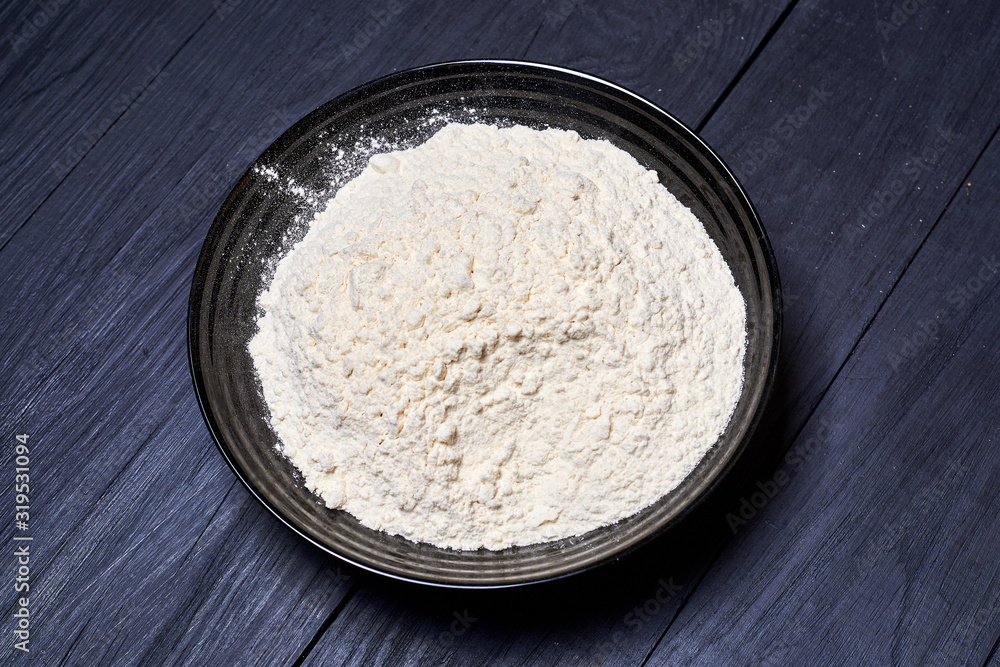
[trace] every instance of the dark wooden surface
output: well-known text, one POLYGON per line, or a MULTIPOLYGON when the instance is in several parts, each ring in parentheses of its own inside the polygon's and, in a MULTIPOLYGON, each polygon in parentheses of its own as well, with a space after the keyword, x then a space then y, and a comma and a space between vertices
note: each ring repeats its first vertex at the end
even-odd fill
POLYGON ((70 665, 194 664, 719 665, 887 664, 1000 665, 1000 349, 996 343, 1000 314, 1000 138, 1000 7, 990 2, 768 0, 675 2, 373 0, 367 4, 183 0, 161 7, 143 3, 49 0, 6 3, 0 12, 0 284, 4 321, 0 343, 0 435, 3 538, 0 649, 5 664, 70 665), (573 67, 629 86, 694 126, 734 167, 759 209, 777 254, 786 302, 785 339, 776 391, 748 458, 692 518, 643 550, 595 572, 536 588, 476 594, 415 587, 361 573, 304 543, 259 507, 224 464, 200 418, 188 375, 183 317, 195 258, 215 211, 240 172, 295 119, 354 85, 404 67, 466 57, 519 58, 573 67), (29 433, 31 449, 31 653, 14 651, 14 435, 29 433), (758 509, 745 508, 761 487, 773 492, 758 509))

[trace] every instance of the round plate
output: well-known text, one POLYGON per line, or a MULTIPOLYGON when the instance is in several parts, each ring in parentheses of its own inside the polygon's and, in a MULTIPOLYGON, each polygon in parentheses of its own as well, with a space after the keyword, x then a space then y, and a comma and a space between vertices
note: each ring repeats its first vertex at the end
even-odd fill
POLYGON ((325 551, 363 568, 401 579, 444 586, 485 588, 518 585, 566 576, 614 559, 666 530, 705 496, 746 447, 773 381, 779 345, 781 313, 778 277, 771 248, 754 207, 730 170, 714 151, 678 120, 632 92, 596 77, 552 66, 510 61, 459 61, 411 69, 376 79, 323 105, 298 122, 269 147, 238 181, 213 222, 197 263, 189 304, 188 333, 190 364, 199 403, 215 442, 232 469, 258 500, 294 531, 325 551), (747 346, 744 389, 725 433, 683 483, 652 505, 619 523, 566 539, 503 550, 453 551, 370 530, 344 511, 331 511, 304 486, 301 476, 278 451, 247 344, 255 333, 258 295, 268 285, 277 262, 304 233, 313 216, 343 183, 358 175, 372 152, 385 152, 384 139, 398 148, 420 145, 445 124, 446 120, 576 130, 583 138, 606 139, 658 173, 662 183, 701 220, 728 263, 747 306, 747 346))

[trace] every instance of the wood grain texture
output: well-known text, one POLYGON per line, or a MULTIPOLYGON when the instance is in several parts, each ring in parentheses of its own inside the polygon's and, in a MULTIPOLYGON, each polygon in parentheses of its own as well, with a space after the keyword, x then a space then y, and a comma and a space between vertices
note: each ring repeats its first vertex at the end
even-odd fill
POLYGON ((604 3, 593 0, 566 0, 550 3, 524 58, 534 61, 550 62, 600 76, 631 89, 662 107, 692 127, 700 123, 767 35, 790 1, 786 0, 741 1, 721 0, 698 2, 626 2, 604 3))
MULTIPOLYGON (((885 299, 903 272, 913 270, 909 258, 924 240, 952 196, 959 190, 968 167, 997 127, 997 85, 979 66, 982 59, 997 61, 996 11, 952 12, 927 8, 885 39, 864 7, 832 13, 813 3, 800 4, 745 79, 705 130, 707 138, 732 157, 761 208, 777 253, 788 301, 783 391, 773 407, 785 432, 794 435, 808 416, 809 420, 790 451, 833 448, 836 427, 853 423, 855 412, 812 413, 863 332, 876 321, 885 299), (760 92, 775 101, 788 81, 806 106, 812 87, 831 94, 832 106, 813 109, 800 128, 779 122, 795 109, 795 101, 761 111, 760 92), (744 158, 768 143, 773 140, 759 164, 744 158), (848 45, 850 53, 836 52, 836 45, 848 45), (950 82, 947 95, 940 92, 943 82, 950 82), (795 130, 786 140, 782 127, 795 130), (850 59, 851 67, 836 66, 850 59)), ((725 628, 759 653, 739 654, 746 663, 765 659, 773 649, 776 663, 805 659, 833 630, 828 608, 816 604, 810 578, 793 579, 794 593, 776 594, 766 605, 755 599, 741 626, 725 628), (758 644, 748 638, 754 635, 767 638, 758 644), (769 623, 783 613, 784 623, 769 623)), ((650 663, 671 662, 671 655, 721 656, 704 645, 703 615, 708 608, 733 615, 744 613, 750 600, 733 601, 726 587, 701 585, 681 617, 691 623, 685 651, 679 650, 671 629, 650 663)), ((707 575, 706 583, 718 576, 750 582, 748 557, 739 541, 729 546, 707 575)), ((857 512, 879 512, 869 497, 845 497, 837 509, 826 506, 823 526, 850 527, 857 512)), ((930 460, 908 458, 906 447, 923 432, 915 424, 898 441, 899 466, 916 479, 925 479, 922 466, 945 466, 947 453, 930 460)), ((843 619, 842 645, 823 645, 832 662, 849 659, 862 624, 843 619)), ((907 621, 929 632, 953 630, 939 610, 907 621)), ((772 526, 800 513, 802 505, 789 502, 785 516, 753 524, 759 540, 770 541, 772 526)), ((840 614, 849 614, 861 602, 849 595, 849 582, 828 580, 826 590, 848 598, 840 614)), ((755 476, 729 508, 732 512, 774 474, 768 469, 755 476)), ((794 547, 810 554, 831 536, 800 536, 794 547)), ((932 554, 937 544, 931 538, 913 545, 914 554, 932 554)), ((993 224, 985 211, 967 222, 973 229, 993 224)), ((844 460, 809 459, 807 469, 820 464, 843 466, 844 460)), ((821 496, 823 488, 815 478, 808 491, 821 496)), ((862 402, 868 392, 856 388, 851 397, 862 402)), ((894 605, 888 598, 875 596, 876 604, 894 605)), ((788 579, 775 573, 775 588, 788 579)), ((874 657, 880 663, 902 653, 874 657)), ((866 626, 874 642, 876 625, 866 626)), ((887 437, 883 422, 878 437, 887 437)))
POLYGON ((817 396, 825 388, 924 238, 999 122, 1000 86, 981 62, 998 60, 1000 44, 996 31, 1000 16, 992 6, 975 15, 926 7, 885 44, 868 6, 840 7, 835 13, 817 2, 799 3, 785 26, 703 133, 731 162, 760 209, 776 252, 786 294, 786 358, 802 363, 787 363, 790 426, 796 430, 816 403, 801 396, 817 396), (943 95, 940 89, 944 82, 954 82, 943 95))
MULTIPOLYGON (((998 125, 997 10, 987 3, 951 10, 922 2, 893 24, 891 4, 784 2, 619 3, 391 2, 336 6, 230 0, 176 5, 169 9, 66 4, 17 52, 0 53, 0 212, 0 285, 7 324, 0 332, 0 416, 7 431, 32 433, 41 481, 35 491, 35 643, 37 664, 581 664, 819 662, 997 662, 998 617, 996 426, 996 288, 986 281, 959 309, 949 300, 997 247, 995 184, 1000 150, 994 144, 965 179, 998 125), (297 539, 255 503, 213 449, 191 392, 184 346, 186 296, 197 250, 226 191, 250 161, 298 117, 348 88, 397 68, 462 57, 525 57, 582 69, 631 87, 696 126, 737 170, 759 207, 778 255, 786 296, 786 344, 777 394, 750 457, 707 505, 663 539, 597 572, 526 590, 475 594, 428 590, 360 574, 297 539), (790 482, 733 537, 724 517, 782 468, 785 451, 803 458, 790 482), (96 124, 72 170, 55 179, 51 164, 96 124), (101 120, 153 67, 162 72, 108 124, 101 120), (912 342, 941 308, 947 319, 926 342, 912 342)), ((0 26, 19 31, 40 5, 20 3, 0 8, 0 26)), ((4 596, 0 608, 9 619, 13 601, 4 596)), ((0 652, 13 649, 5 631, 0 652)))
MULTIPOLYGON (((713 508, 697 515, 717 528, 683 530, 666 538, 655 568, 622 566, 640 574, 624 586, 618 576, 597 577, 591 605, 572 594, 540 593, 514 604, 479 603, 478 642, 463 642, 453 661, 484 661, 501 645, 502 664, 517 664, 524 660, 541 664, 636 664, 656 645, 672 612, 671 605, 656 607, 660 618, 648 622, 640 610, 658 593, 656 571, 671 575, 682 588, 675 602, 683 602, 731 535, 723 517, 772 473, 773 465, 811 414, 935 220, 996 127, 996 92, 986 70, 974 66, 983 45, 995 62, 995 40, 991 42, 993 16, 980 16, 979 34, 970 34, 969 16, 957 15, 925 31, 914 19, 910 33, 889 35, 910 59, 905 67, 893 66, 875 22, 866 22, 863 7, 836 15, 806 3, 798 7, 706 127, 705 135, 735 162, 760 206, 779 255, 788 312, 783 370, 774 403, 756 446, 761 459, 771 463, 741 472, 751 485, 722 495, 713 508), (927 161, 902 197, 894 194, 891 206, 877 212, 878 227, 848 215, 853 207, 865 208, 898 179, 909 179, 908 161, 927 152, 927 161), (939 95, 932 64, 946 51, 956 61, 950 66, 967 72, 947 98, 939 95), (859 47, 859 26, 865 26, 874 63, 858 62, 859 74, 841 67, 859 47), (767 153, 755 162, 739 159, 758 145, 767 153), (696 543, 695 556, 675 553, 677 544, 696 543), (958 39, 968 39, 968 49, 955 51, 951 45, 958 39), (873 142, 885 135, 893 137, 874 151, 873 142), (780 152, 781 170, 767 163, 780 152), (831 103, 832 91, 840 91, 840 100, 831 103), (520 619, 512 632, 510 616, 520 619), (934 127, 933 120, 954 123, 934 127)), ((331 651, 322 653, 326 638, 318 643, 322 658, 355 663, 396 654, 402 644, 428 642, 437 629, 418 604, 395 609, 391 635, 367 615, 369 590, 363 589, 332 626, 331 651)), ((727 607, 721 596, 706 603, 727 607)), ((371 605, 379 606, 382 597, 372 593, 371 605)), ((811 431, 798 442, 810 442, 811 431)))
POLYGON ((649 664, 690 664, 691 659, 747 663, 802 664, 819 655, 826 664, 985 664, 1000 632, 1000 564, 995 557, 1000 543, 1000 462, 996 456, 1000 435, 996 416, 1000 410, 1000 349, 996 344, 996 323, 1000 318, 1000 226, 986 223, 1000 204, 995 184, 1000 176, 1000 141, 994 141, 912 263, 795 444, 823 441, 795 471, 786 489, 763 507, 709 572, 649 664), (985 373, 969 372, 975 367, 993 369, 985 373))
MULTIPOLYGON (((971 45, 952 66, 978 71, 979 80, 963 78, 965 86, 940 100, 928 68, 957 36, 967 37, 968 25, 959 16, 929 32, 914 26, 908 35, 893 35, 902 54, 923 54, 927 67, 911 61, 903 70, 859 62, 856 71, 842 69, 844 59, 858 48, 857 26, 864 25, 860 7, 855 17, 830 15, 807 3, 796 10, 704 130, 710 141, 733 159, 761 208, 778 253, 788 308, 783 378, 768 418, 779 426, 763 429, 756 450, 772 464, 803 425, 870 321, 995 127, 996 100, 985 70, 972 67, 975 54, 971 45), (960 119, 960 126, 941 127, 955 134, 920 173, 907 198, 897 197, 878 229, 844 227, 851 202, 873 199, 906 169, 907 160, 932 148, 940 133, 928 128, 930 118, 960 119), (871 132, 892 134, 894 141, 874 152, 871 132), (755 139, 768 154, 756 163, 739 158, 757 147, 755 139), (907 103, 908 115, 898 113, 902 98, 914 88, 918 91, 907 103), (767 165, 777 152, 783 157, 780 170, 767 165), (841 100, 831 103, 832 91, 841 91, 841 100), (864 167, 858 168, 857 148, 861 148, 864 167), (867 107, 859 103, 867 97, 877 101, 867 107), (767 138, 781 139, 776 150, 767 138), (896 81, 893 95, 883 92, 896 81), (990 122, 976 125, 984 114, 990 122)), ((587 601, 567 591, 539 593, 514 603, 485 599, 469 609, 480 621, 451 658, 456 664, 501 655, 500 664, 517 664, 525 660, 542 664, 636 664, 655 646, 676 607, 704 575, 715 552, 731 535, 723 517, 761 479, 767 482, 771 471, 765 464, 742 474, 752 483, 698 516, 719 528, 682 530, 642 555, 656 563, 625 564, 622 568, 640 574, 631 579, 601 574, 586 590, 594 592, 587 601), (658 572, 682 587, 674 605, 649 604, 658 614, 642 614, 659 589, 658 572), (697 544, 694 557, 676 553, 677 545, 697 544)), ((421 604, 392 606, 391 632, 383 629, 381 617, 367 613, 394 596, 362 589, 320 642, 318 662, 347 660, 355 664, 400 655, 404 645, 413 646, 413 661, 433 657, 445 610, 436 610, 437 626, 421 604)), ((881 62, 881 47, 873 38, 869 46, 881 62)), ((467 603, 457 598, 451 611, 465 610, 467 603)), ((707 604, 729 607, 724 599, 712 597, 707 604)), ((977 36, 977 50, 992 43, 977 36)), ((872 22, 869 36, 882 39, 872 22)), ((799 442, 809 443, 810 431, 799 442)))
POLYGON ((127 2, 71 2, 54 0, 47 2, 13 2, 0 11, 0 35, 5 36, 0 56, 0 160, 0 244, 1 248, 126 111, 149 100, 163 81, 163 69, 197 28, 213 13, 203 2, 172 3, 158 9, 127 2))
MULTIPOLYGON (((278 663, 294 659, 347 591, 354 575, 288 533, 254 505, 211 447, 191 394, 184 351, 184 307, 195 255, 216 207, 238 171, 299 116, 342 90, 386 71, 359 67, 369 52, 355 39, 371 16, 362 9, 317 11, 304 29, 301 11, 241 5, 214 13, 165 72, 164 85, 150 103, 129 109, 115 122, 5 248, 2 280, 8 314, 16 312, 20 325, 4 329, 3 385, 6 423, 33 435, 39 444, 38 467, 50 472, 35 501, 46 544, 37 553, 39 654, 45 659, 73 664, 99 658, 110 663, 237 661, 243 655, 278 663), (270 67, 276 52, 280 63, 311 63, 291 74, 285 66, 270 67), (276 643, 274 627, 287 627, 276 643)), ((528 29, 511 30, 516 17, 505 17, 497 32, 528 44, 528 29)), ((407 19, 426 18, 412 5, 393 18, 399 31, 407 19)), ((488 21, 497 7, 484 6, 467 20, 488 21)))
MULTIPOLYGON (((695 569, 692 563, 680 566, 673 541, 648 548, 616 568, 574 582, 524 594, 437 596, 434 605, 423 605, 424 595, 406 604, 392 598, 410 598, 388 584, 378 590, 363 586, 320 640, 305 664, 365 664, 387 660, 391 663, 405 655, 412 664, 448 658, 458 664, 518 664, 526 659, 541 664, 595 664, 615 660, 627 665, 642 661, 661 635, 662 628, 697 582, 695 578, 673 577, 674 572, 695 569), (467 612, 475 618, 475 641, 469 641, 473 629, 456 635, 450 626, 467 612)), ((757 23, 748 45, 740 20, 749 16, 731 3, 721 3, 684 12, 686 23, 675 23, 679 8, 663 8, 657 22, 642 14, 653 10, 647 5, 608 11, 610 18, 580 7, 568 16, 563 30, 570 31, 570 21, 580 15, 570 34, 598 36, 566 43, 535 40, 544 46, 528 51, 529 58, 546 61, 544 54, 561 49, 563 62, 576 66, 588 62, 587 49, 606 43, 600 37, 607 34, 620 40, 631 33, 621 24, 626 16, 640 16, 632 25, 673 26, 674 49, 683 49, 689 34, 699 35, 705 16, 721 16, 726 28, 697 58, 665 76, 660 68, 667 46, 659 45, 651 60, 640 59, 631 70, 621 68, 620 62, 593 73, 614 78, 645 93, 658 80, 673 85, 666 108, 694 125, 704 117, 755 46, 781 12, 782 6, 755 5, 757 23), (634 77, 644 72, 645 82, 634 77)), ((663 102, 667 92, 651 96, 663 102)), ((686 534, 675 539, 692 539, 686 534)))

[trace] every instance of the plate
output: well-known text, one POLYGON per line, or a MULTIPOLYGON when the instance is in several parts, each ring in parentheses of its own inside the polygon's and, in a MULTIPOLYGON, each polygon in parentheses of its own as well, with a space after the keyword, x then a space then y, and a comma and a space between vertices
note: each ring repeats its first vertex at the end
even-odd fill
POLYGON ((773 383, 781 330, 780 288, 773 253, 757 213, 732 172, 706 143, 673 116, 625 88, 589 75, 554 66, 524 62, 479 60, 443 63, 398 72, 362 85, 319 107, 280 136, 240 178, 212 223, 195 268, 188 313, 188 342, 191 371, 201 410, 218 448, 241 481, 264 506, 296 533, 329 553, 361 568, 408 581, 451 587, 490 588, 528 584, 571 575, 613 560, 664 532, 703 500, 747 446, 773 383), (747 306, 747 348, 743 391, 727 429, 695 469, 678 487, 639 513, 610 526, 562 540, 501 550, 456 551, 414 542, 365 527, 346 512, 330 510, 304 486, 302 477, 278 451, 247 344, 255 333, 258 295, 269 283, 277 262, 304 233, 310 221, 339 187, 360 173, 371 153, 422 144, 448 121, 575 129, 583 138, 608 140, 660 175, 661 182, 702 221, 730 268, 747 306))

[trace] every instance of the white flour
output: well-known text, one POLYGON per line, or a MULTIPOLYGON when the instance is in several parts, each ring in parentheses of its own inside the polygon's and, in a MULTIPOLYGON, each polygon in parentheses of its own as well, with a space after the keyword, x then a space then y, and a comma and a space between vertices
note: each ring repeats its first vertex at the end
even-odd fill
POLYGON ((278 267, 272 284, 259 300, 264 312, 250 349, 283 451, 330 508, 343 508, 368 527, 458 550, 531 544, 583 533, 636 513, 678 485, 723 432, 741 391, 746 309, 726 263, 698 220, 629 155, 605 141, 582 140, 575 132, 450 124, 418 148, 371 157, 368 168, 340 191, 278 267))

